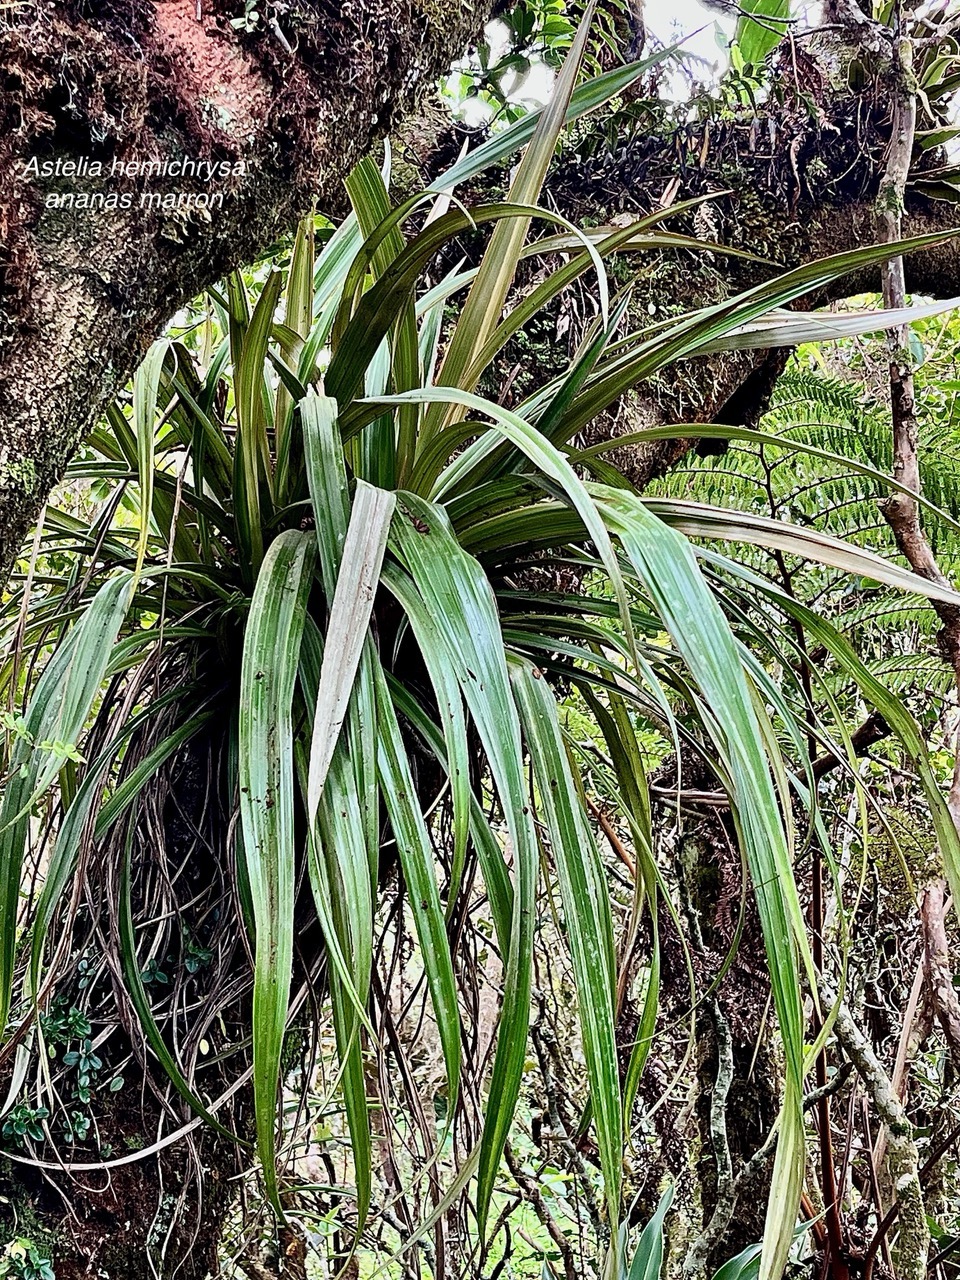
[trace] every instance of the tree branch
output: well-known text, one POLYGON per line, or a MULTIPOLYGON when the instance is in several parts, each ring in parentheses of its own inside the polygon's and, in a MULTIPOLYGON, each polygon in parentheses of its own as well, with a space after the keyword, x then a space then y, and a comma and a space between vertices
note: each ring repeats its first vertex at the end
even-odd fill
POLYGON ((945 1035, 949 1050, 956 1064, 960 1066, 960 1004, 954 984, 945 924, 944 880, 937 880, 927 886, 922 895, 920 909, 924 946, 924 971, 928 994, 935 1014, 945 1035))
MULTIPOLYGON (((902 1104, 870 1042, 857 1025, 845 1003, 837 1000, 837 993, 821 981, 821 997, 825 1005, 838 1007, 833 1028, 838 1041, 855 1068, 885 1128, 887 1143, 887 1161, 897 1200, 898 1214, 901 1224, 898 1253, 898 1276, 903 1280, 925 1280, 930 1237, 919 1178, 918 1154, 911 1125, 902 1104)), ((871 1247, 875 1256, 879 1239, 871 1247)))
MULTIPOLYGON (((913 70, 913 47, 908 37, 899 36, 894 45, 893 130, 877 203, 879 241, 890 244, 901 238, 904 204, 916 132, 916 83, 913 70)), ((887 331, 891 412, 893 435, 893 478, 916 494, 922 490, 917 448, 918 429, 908 326, 903 325, 887 331)), ((946 588, 952 585, 941 571, 922 526, 918 504, 915 498, 900 491, 881 501, 880 509, 891 528, 898 547, 915 573, 946 588)), ((960 608, 941 602, 933 603, 942 624, 938 639, 942 655, 951 666, 960 689, 960 608)), ((906 281, 903 257, 897 257, 884 264, 882 275, 884 304, 890 308, 904 307, 906 300, 906 281)))

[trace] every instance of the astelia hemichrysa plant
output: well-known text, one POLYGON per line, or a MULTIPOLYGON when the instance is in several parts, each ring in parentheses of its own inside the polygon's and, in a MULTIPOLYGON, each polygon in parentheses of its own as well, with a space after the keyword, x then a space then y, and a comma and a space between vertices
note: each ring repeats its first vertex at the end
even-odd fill
MULTIPOLYGON (((249 1078, 263 1188, 279 1215, 288 1211, 277 1102, 290 1077, 283 1049, 291 1018, 310 1036, 309 998, 330 1004, 353 1176, 354 1230, 362 1231, 374 1184, 367 1059, 378 1052, 376 926, 388 872, 397 871, 446 1075, 436 1149, 478 1125, 449 1193, 472 1194, 481 1242, 523 1080, 531 1002, 534 926, 548 877, 564 922, 586 1070, 585 1101, 603 1180, 612 1267, 617 1265, 624 1142, 656 1025, 658 959, 646 966, 642 1019, 623 1070, 618 1055, 622 952, 580 757, 559 708, 563 689, 576 689, 604 751, 607 792, 636 856, 634 931, 662 894, 639 731, 647 723, 673 734, 681 710, 696 730, 729 803, 756 897, 784 1060, 784 1090, 763 1265, 765 1277, 780 1273, 792 1235, 803 1167, 804 974, 815 984, 792 860, 792 815, 777 731, 798 733, 795 716, 731 626, 687 536, 767 542, 912 590, 941 591, 863 550, 740 513, 641 498, 609 463, 604 445, 578 449, 578 432, 632 386, 677 361, 720 349, 795 343, 807 322, 779 310, 807 291, 893 251, 864 248, 803 267, 700 311, 631 331, 628 292, 611 298, 604 265, 612 255, 663 249, 721 253, 664 228, 664 210, 624 227, 579 230, 537 203, 563 122, 610 99, 644 69, 639 63, 574 87, 590 17, 585 18, 548 107, 489 140, 419 197, 394 205, 381 169, 365 160, 347 182, 353 211, 317 251, 315 219, 302 223, 285 267, 211 291, 193 330, 159 340, 71 472, 97 492, 79 515, 51 508, 8 601, 7 687, 23 711, 9 721, 0 832, 0 1017, 14 1074, 6 1115, 32 1143, 47 1141, 64 1071, 102 1075, 112 1042, 87 1035, 35 1083, 28 1065, 50 1035, 52 1000, 78 1007, 96 1030, 119 1022, 124 1054, 162 1071, 188 1114, 236 1142, 222 1109, 249 1078), (594 281, 599 317, 567 368, 510 410, 480 395, 509 340, 582 277, 594 281), (471 1058, 458 980, 457 931, 465 899, 481 891, 487 899, 504 989, 490 1068, 471 1058), (506 200, 465 209, 450 196, 457 184, 526 146, 506 200), (464 233, 487 237, 480 264, 423 284, 439 252, 464 233), (530 563, 576 565, 575 587, 523 593, 530 563), (538 254, 550 268, 522 298, 511 291, 521 259, 538 254)), ((957 841, 913 725, 825 623, 787 600, 896 728, 920 766, 952 875, 957 841)), ((818 332, 878 328, 877 316, 818 318, 818 332)))

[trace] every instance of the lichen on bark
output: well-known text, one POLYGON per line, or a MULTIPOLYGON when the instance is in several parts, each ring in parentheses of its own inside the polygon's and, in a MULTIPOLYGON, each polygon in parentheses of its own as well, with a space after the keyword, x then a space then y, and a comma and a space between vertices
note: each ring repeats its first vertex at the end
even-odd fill
MULTIPOLYGON (((199 21, 195 0, 166 0, 134 5, 126 0, 34 0, 0 11, 0 411, 6 458, 34 462, 37 485, 15 484, 0 492, 0 573, 6 574, 33 517, 99 413, 173 312, 206 285, 276 241, 313 201, 334 214, 344 207, 342 180, 351 167, 436 83, 483 21, 484 7, 446 0, 388 5, 385 0, 345 0, 334 18, 315 0, 284 7, 289 53, 269 23, 245 33, 231 26, 237 7, 231 0, 204 0, 199 21), (155 208, 86 212, 45 209, 46 184, 24 174, 30 155, 52 160, 202 158, 243 162, 243 176, 227 181, 225 208, 213 217, 172 220, 155 208)), ((183 188, 183 179, 171 179, 160 190, 183 188)), ((131 190, 130 180, 117 178, 117 191, 131 190)))

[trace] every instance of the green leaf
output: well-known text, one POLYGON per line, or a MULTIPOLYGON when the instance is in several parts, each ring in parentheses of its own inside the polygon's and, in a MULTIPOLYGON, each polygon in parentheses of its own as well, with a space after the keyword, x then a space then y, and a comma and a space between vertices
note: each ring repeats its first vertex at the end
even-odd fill
POLYGON ((511 679, 532 764, 539 809, 556 866, 564 908, 564 919, 573 965, 593 1116, 596 1124, 611 1232, 616 1239, 620 1207, 623 1132, 615 1021, 616 975, 612 917, 605 874, 574 780, 560 730, 555 696, 539 670, 530 662, 515 657, 511 663, 511 679))
POLYGON ((815 642, 824 646, 862 693, 868 705, 878 710, 899 738, 917 769, 930 810, 951 891, 960 901, 960 835, 947 807, 930 763, 929 752, 918 725, 901 700, 892 693, 862 661, 848 640, 828 621, 797 599, 735 562, 704 549, 699 549, 700 558, 722 564, 725 570, 742 579, 762 595, 773 601, 789 617, 799 622, 815 642))
POLYGON ((960 593, 931 581, 852 543, 817 530, 798 527, 784 521, 682 500, 652 499, 645 503, 646 507, 671 526, 690 536, 727 539, 746 542, 772 550, 786 551, 814 561, 830 565, 851 574, 858 574, 895 587, 960 607, 960 593))
POLYGON ((367 485, 361 480, 358 484, 344 544, 336 590, 333 597, 318 691, 310 756, 308 790, 308 822, 314 821, 327 772, 347 709, 368 631, 375 594, 396 499, 394 495, 367 485))
POLYGON ((781 309, 749 324, 740 326, 723 335, 704 343, 698 350, 699 354, 708 354, 727 350, 768 349, 799 346, 804 343, 838 341, 844 338, 876 333, 954 310, 960 305, 960 298, 951 298, 930 303, 891 309, 858 310, 850 313, 807 312, 795 313, 781 309))
MULTIPOLYGON (((370 1026, 365 1012, 372 966, 375 907, 376 864, 369 861, 361 794, 345 738, 336 745, 315 822, 308 832, 308 868, 311 887, 330 962, 329 981, 338 1054, 341 1062, 341 1083, 353 1157, 357 1197, 357 1235, 362 1230, 372 1195, 372 1142, 366 1086, 361 1025, 370 1026)), ((300 676, 308 712, 317 704, 324 644, 315 623, 308 618, 301 646, 300 676)), ((302 794, 307 790, 308 748, 300 736, 296 745, 302 794)))
MULTIPOLYGON (((391 357, 389 367, 392 390, 401 391, 420 386, 421 374, 415 306, 410 296, 394 321, 390 336, 391 357)), ((347 189, 363 231, 368 237, 391 212, 388 192, 379 169, 370 157, 365 157, 356 167, 347 180, 347 189)), ((379 475, 389 473, 392 484, 404 486, 412 470, 417 444, 419 412, 412 404, 401 412, 395 450, 391 439, 387 448, 386 466, 377 468, 379 475)), ((403 251, 405 242, 399 226, 392 226, 388 235, 380 241, 372 260, 377 275, 382 274, 403 251)))
MULTIPOLYGON (((470 794, 470 836, 476 849, 490 906, 499 947, 503 953, 509 949, 513 912, 513 892, 502 850, 492 830, 477 796, 470 794)), ((396 708, 420 736, 449 775, 451 767, 442 734, 410 692, 387 672, 388 685, 396 708)))
POLYGON ((791 13, 790 0, 742 0, 740 17, 735 37, 744 61, 757 68, 764 59, 781 41, 789 28, 791 13))
POLYGON ((456 982, 434 868, 434 852, 423 815, 415 800, 416 789, 399 725, 382 669, 378 662, 374 670, 378 715, 378 774, 397 846, 443 1051, 449 1093, 448 1110, 451 1123, 460 1087, 460 1024, 456 982))
POLYGON ((749 869, 762 927, 773 996, 785 1052, 786 1090, 765 1233, 764 1277, 780 1276, 791 1242, 802 1178, 804 1143, 801 1104, 804 1067, 804 1027, 797 957, 798 947, 809 975, 814 973, 787 838, 752 694, 732 635, 717 602, 700 575, 690 544, 654 516, 635 495, 593 486, 599 506, 652 599, 679 653, 695 678, 711 713, 705 724, 731 780, 737 828, 749 869))
MULTIPOLYGON (((524 114, 507 128, 495 133, 480 146, 461 158, 432 183, 432 189, 439 192, 450 190, 491 168, 501 165, 524 146, 531 139, 538 128, 545 109, 524 114)), ((656 52, 648 58, 616 67, 585 82, 575 89, 564 112, 564 124, 569 124, 604 105, 624 92, 648 71, 675 56, 681 46, 676 44, 656 52)))
POLYGON ((343 449, 337 422, 337 402, 329 396, 318 395, 311 387, 300 404, 308 482, 317 535, 323 583, 328 599, 332 599, 336 588, 350 512, 349 490, 343 449))
MULTIPOLYGON (((628 599, 619 564, 608 534, 589 494, 564 456, 535 428, 519 416, 472 393, 457 388, 435 387, 393 396, 377 398, 377 403, 398 404, 412 398, 426 403, 459 403, 490 416, 496 430, 520 451, 536 469, 555 484, 569 501, 592 539, 615 590, 628 645, 633 648, 633 632, 628 599)), ((435 487, 442 492, 445 487, 443 476, 435 487)), ((455 470, 456 461, 449 470, 455 470)))
POLYGON ((758 1243, 748 1246, 739 1253, 720 1266, 714 1274, 713 1280, 751 1280, 759 1273, 759 1261, 762 1250, 762 1245, 758 1243))
POLYGON ((137 455, 140 490, 140 525, 135 576, 141 573, 146 555, 153 511, 154 485, 154 446, 159 383, 170 346, 167 339, 159 339, 152 344, 134 376, 133 395, 133 409, 137 446, 137 455))
MULTIPOLYGON (((314 294, 315 240, 315 217, 311 214, 299 223, 293 246, 285 293, 284 319, 286 329, 290 332, 291 340, 283 346, 284 358, 298 368, 304 345, 312 327, 314 294)), ((286 501, 289 485, 294 408, 292 394, 284 387, 278 389, 275 415, 276 447, 275 485, 277 504, 281 505, 286 501)))
MULTIPOLYGON (((473 391, 476 385, 475 372, 467 376, 474 359, 497 325, 513 279, 530 223, 529 219, 500 221, 495 228, 454 330, 437 376, 437 384, 473 391)), ((537 122, 536 128, 510 186, 509 201, 523 206, 536 204, 566 116, 587 42, 596 0, 589 0, 549 102, 537 122)), ((424 422, 424 444, 451 419, 440 401, 429 409, 424 422)))
POLYGON ((642 1231, 628 1275, 628 1280, 659 1280, 664 1256, 664 1219, 673 1202, 675 1185, 671 1182, 662 1194, 656 1210, 642 1231))
POLYGON ((864 476, 876 482, 878 486, 908 495, 927 511, 960 532, 960 522, 947 511, 882 471, 853 457, 845 456, 769 431, 711 423, 699 424, 672 424, 668 426, 647 428, 592 445, 572 454, 572 460, 588 465, 592 458, 601 456, 614 450, 660 439, 702 438, 753 443, 824 460, 842 467, 855 474, 864 476))
POLYGON ((269 547, 257 579, 244 641, 241 675, 239 737, 240 814, 256 934, 253 1006, 254 1099, 258 1149, 268 1198, 282 1217, 277 1181, 274 1132, 280 1060, 288 1007, 293 953, 295 872, 292 702, 314 556, 314 537, 293 529, 280 535, 269 547))
POLYGON ((465 864, 470 821, 470 758, 462 697, 459 685, 450 667, 433 618, 411 581, 397 566, 388 564, 384 568, 382 580, 402 606, 411 626, 435 693, 444 739, 443 756, 450 782, 453 813, 454 839, 447 912, 449 917, 459 890, 465 864))
MULTIPOLYGON (((495 203, 466 210, 458 207, 425 226, 409 243, 353 308, 354 291, 363 281, 366 265, 362 256, 358 256, 352 269, 358 279, 347 281, 340 310, 350 316, 336 342, 325 380, 326 390, 344 408, 358 395, 375 354, 398 316, 409 303, 424 268, 434 255, 460 233, 473 230, 488 223, 512 219, 528 220, 535 215, 550 221, 557 221, 556 215, 547 210, 525 205, 495 203)), ((377 238, 389 235, 391 220, 387 218, 365 244, 365 252, 373 254, 377 238)), ((344 423, 345 438, 360 428, 356 425, 344 423)))
POLYGON ((499 1163, 515 1109, 525 1062, 531 991, 533 932, 538 864, 537 843, 526 794, 520 724, 511 689, 495 600, 483 569, 458 546, 443 510, 407 492, 399 494, 390 547, 407 570, 431 615, 484 747, 513 844, 515 876, 509 949, 505 957, 504 1001, 485 1119, 478 1179, 477 1213, 482 1229, 485 1225, 499 1163))
POLYGON ((235 392, 238 426, 235 472, 237 523, 242 542, 249 553, 250 570, 255 574, 263 557, 263 501, 272 487, 272 470, 267 433, 267 418, 264 405, 270 394, 264 371, 267 349, 282 282, 281 274, 274 271, 266 281, 252 317, 243 334, 235 371, 235 392))
POLYGON ((36 685, 24 718, 25 735, 16 741, 9 762, 9 775, 0 805, 0 1034, 6 1026, 10 1011, 19 923, 21 876, 30 823, 30 809, 54 782, 66 757, 55 750, 41 750, 36 744, 44 741, 76 745, 102 684, 120 627, 129 608, 131 575, 126 573, 111 578, 97 593, 80 618, 54 652, 36 685))
POLYGON ((650 335, 633 335, 613 348, 566 413, 562 439, 571 439, 577 431, 630 388, 676 360, 691 357, 739 327, 747 325, 766 314, 857 269, 876 265, 897 255, 932 246, 960 234, 960 229, 914 237, 892 244, 865 246, 808 263, 731 298, 656 328, 650 335))

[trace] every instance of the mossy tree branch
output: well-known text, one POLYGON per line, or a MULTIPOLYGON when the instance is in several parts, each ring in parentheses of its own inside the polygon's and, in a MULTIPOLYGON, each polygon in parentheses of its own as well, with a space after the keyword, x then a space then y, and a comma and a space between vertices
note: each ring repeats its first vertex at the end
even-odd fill
MULTIPOLYGON (((282 45, 269 25, 245 34, 231 26, 227 0, 204 0, 198 19, 195 0, 34 0, 0 9, 0 573, 5 574, 38 510, 108 400, 129 377, 149 344, 179 307, 226 271, 250 261, 288 230, 314 200, 327 211, 343 208, 342 180, 356 162, 429 91, 483 22, 486 7, 453 0, 412 0, 398 7, 383 0, 348 0, 331 19, 328 6, 309 0, 290 6, 282 45), (224 162, 232 175, 216 184, 224 208, 211 210, 142 208, 143 181, 114 172, 113 165, 184 159, 224 162), (73 194, 129 196, 130 208, 49 209, 50 197, 73 194), (97 161, 107 176, 63 175, 64 167, 97 161), (60 163, 61 175, 44 176, 30 161, 60 163)), ((145 185, 159 194, 204 193, 210 184, 179 177, 152 179, 145 185)))
POLYGON ((930 1239, 930 1231, 925 1212, 919 1173, 918 1153, 912 1126, 888 1075, 868 1039, 856 1023, 848 1007, 826 983, 821 983, 821 997, 826 1007, 836 1006, 834 1032, 844 1052, 853 1064, 869 1098, 885 1126, 886 1156, 891 1182, 895 1191, 899 1231, 896 1256, 897 1274, 905 1280, 925 1280, 930 1239))

